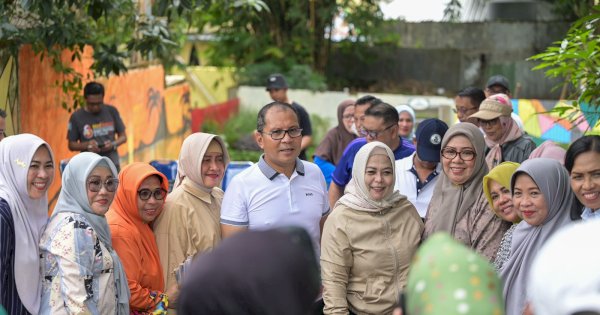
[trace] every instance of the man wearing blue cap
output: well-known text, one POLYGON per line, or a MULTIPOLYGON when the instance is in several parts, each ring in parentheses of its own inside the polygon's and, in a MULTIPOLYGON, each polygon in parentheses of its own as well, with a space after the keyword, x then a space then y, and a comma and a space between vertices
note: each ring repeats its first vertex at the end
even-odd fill
POLYGON ((397 173, 396 178, 395 189, 399 190, 401 194, 406 195, 408 199, 415 207, 422 218, 425 218, 428 206, 432 196, 438 176, 442 171, 440 160, 441 142, 448 128, 447 124, 438 119, 432 118, 422 121, 418 126, 413 141, 416 148, 416 152, 405 158, 396 161, 396 169, 397 173))

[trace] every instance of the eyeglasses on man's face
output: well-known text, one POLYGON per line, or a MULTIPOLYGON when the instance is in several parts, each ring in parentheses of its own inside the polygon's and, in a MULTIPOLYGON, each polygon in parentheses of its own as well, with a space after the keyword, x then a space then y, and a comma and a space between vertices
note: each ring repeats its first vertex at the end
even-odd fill
POLYGON ((111 192, 115 192, 117 188, 119 183, 118 179, 114 178, 109 178, 103 181, 101 177, 97 176, 93 176, 87 179, 87 189, 92 192, 98 192, 104 187, 107 191, 111 192))
POLYGON ((476 111, 479 109, 474 107, 472 108, 465 108, 459 107, 461 108, 453 108, 452 110, 456 115, 456 113, 460 113, 460 114, 464 115, 472 111, 476 111))
POLYGON ((380 134, 393 127, 397 125, 398 124, 393 124, 380 131, 374 131, 368 130, 363 127, 361 127, 360 131, 361 135, 367 137, 367 136, 373 138, 373 139, 377 138, 380 134))
POLYGON ((146 189, 142 189, 137 192, 140 199, 144 201, 149 200, 152 196, 157 200, 162 200, 166 197, 167 193, 167 191, 161 188, 159 188, 154 190, 146 189))
POLYGON ((294 138, 298 137, 302 135, 302 128, 291 128, 286 130, 284 129, 280 129, 269 132, 260 131, 260 133, 269 135, 273 140, 280 140, 284 138, 286 133, 292 138, 294 138))
POLYGON ((476 156, 476 152, 475 151, 466 149, 467 150, 457 151, 456 149, 452 148, 443 148, 441 152, 442 156, 447 159, 451 160, 458 156, 461 160, 465 161, 469 161, 473 160, 476 156))

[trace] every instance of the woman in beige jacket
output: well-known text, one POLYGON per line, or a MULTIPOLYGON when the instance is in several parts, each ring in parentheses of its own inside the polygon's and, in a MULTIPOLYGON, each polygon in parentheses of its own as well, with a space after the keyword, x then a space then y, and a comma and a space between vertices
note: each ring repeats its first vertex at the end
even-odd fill
POLYGON ((362 147, 358 153, 353 164, 352 179, 346 189, 345 194, 337 203, 325 224, 322 239, 321 267, 324 290, 323 295, 325 305, 324 314, 391 314, 397 301, 398 295, 406 283, 409 264, 418 246, 423 228, 423 224, 415 208, 405 197, 394 190, 395 174, 394 156, 390 148, 380 142, 371 142, 362 147))
POLYGON ((222 139, 215 135, 204 133, 194 133, 184 140, 179 157, 178 173, 173 191, 168 195, 163 211, 153 225, 167 289, 177 283, 174 270, 189 257, 193 256, 198 253, 213 249, 221 240, 220 221, 220 210, 224 192, 219 188, 229 161, 229 156, 222 139))

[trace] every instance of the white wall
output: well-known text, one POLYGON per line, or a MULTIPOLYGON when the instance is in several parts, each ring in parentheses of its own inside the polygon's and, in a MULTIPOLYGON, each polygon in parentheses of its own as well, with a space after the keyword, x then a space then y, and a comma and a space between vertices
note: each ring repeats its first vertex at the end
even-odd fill
MULTIPOLYGON (((288 90, 288 96, 291 100, 300 104, 307 110, 309 114, 317 114, 322 117, 329 119, 331 127, 337 123, 336 110, 339 103, 348 98, 356 99, 369 94, 379 98, 388 103, 395 106, 397 105, 406 104, 417 98, 426 100, 429 104, 427 109, 438 109, 438 115, 434 118, 439 118, 449 123, 453 123, 454 115, 451 115, 451 109, 454 105, 453 99, 447 97, 433 96, 418 96, 394 94, 372 93, 366 93, 360 92, 356 94, 351 94, 341 91, 313 92, 309 90, 288 90)), ((257 110, 272 101, 268 94, 263 87, 240 86, 237 91, 237 96, 240 100, 240 104, 241 108, 257 110)))

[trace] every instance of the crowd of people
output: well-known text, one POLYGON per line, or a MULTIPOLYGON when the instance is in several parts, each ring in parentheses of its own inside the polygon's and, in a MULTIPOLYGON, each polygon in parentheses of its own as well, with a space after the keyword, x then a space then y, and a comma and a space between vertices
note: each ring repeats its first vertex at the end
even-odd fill
MULTIPOLYGON (((170 194, 168 179, 148 163, 134 162, 120 169, 112 157, 115 147, 125 142, 124 126, 101 124, 106 139, 100 141, 86 126, 77 138, 75 123, 69 125, 69 145, 80 152, 70 159, 62 174, 62 188, 49 218, 48 189, 54 180, 56 161, 51 148, 43 139, 31 134, 12 135, 0 141, 0 305, 10 314, 417 314, 474 314, 543 315, 600 314, 600 274, 597 266, 600 256, 592 249, 600 226, 600 137, 587 135, 573 142, 566 151, 550 141, 537 148, 514 117, 506 78, 493 76, 485 90, 466 88, 456 97, 456 111, 460 122, 451 126, 434 117, 419 121, 409 106, 393 106, 371 95, 344 101, 338 106, 338 123, 317 147, 313 163, 299 158, 312 138, 305 136, 301 106, 287 98, 287 84, 282 75, 271 75, 266 86, 274 101, 259 110, 254 137, 263 153, 258 162, 232 178, 225 192, 220 187, 230 160, 226 145, 221 136, 199 132, 187 136, 180 149, 176 179, 170 194)), ((91 122, 105 111, 103 102, 91 97, 93 110, 83 109, 91 122)), ((87 90, 86 95, 104 95, 96 86, 87 90)))

